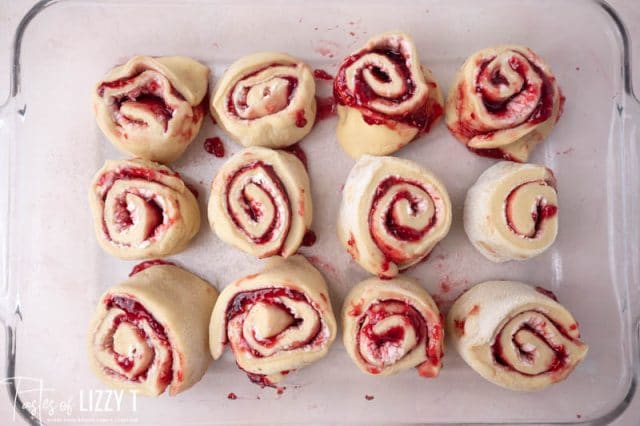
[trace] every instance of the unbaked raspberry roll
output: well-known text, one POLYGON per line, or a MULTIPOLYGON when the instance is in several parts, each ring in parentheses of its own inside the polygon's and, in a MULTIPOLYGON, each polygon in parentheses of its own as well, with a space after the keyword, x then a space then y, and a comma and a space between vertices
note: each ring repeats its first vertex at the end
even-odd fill
POLYGON ((273 52, 261 52, 244 57, 232 64, 225 72, 216 85, 210 103, 210 110, 217 123, 238 142, 244 146, 261 146, 273 148, 285 147, 296 143, 309 133, 315 121, 316 112, 315 85, 311 69, 303 62, 286 54, 273 52))
POLYGON ((96 236, 99 244, 107 253, 122 259, 140 259, 165 256, 181 252, 200 229, 200 214, 198 204, 194 195, 183 182, 178 174, 167 167, 147 160, 133 159, 134 160, 107 161, 94 177, 89 193, 89 202, 92 212, 96 236))
POLYGON ((520 164, 506 161, 502 161, 487 169, 469 190, 466 197, 464 209, 464 228, 472 244, 488 259, 495 262, 503 262, 511 260, 524 260, 539 255, 551 246, 555 240, 558 230, 558 201, 555 176, 551 170, 541 165, 529 164, 520 164))
POLYGON ((578 324, 569 311, 557 302, 554 295, 547 290, 531 287, 523 283, 507 281, 492 281, 478 284, 460 296, 451 308, 447 317, 447 331, 454 346, 468 365, 486 379, 500 386, 515 390, 538 390, 565 379, 586 355, 588 348, 580 339, 578 324))
POLYGON ((90 365, 98 378, 111 387, 133 391, 149 396, 161 395, 168 387, 169 395, 175 395, 191 387, 201 379, 212 360, 208 348, 208 323, 218 292, 206 282, 193 274, 173 265, 157 264, 141 270, 122 283, 111 288, 101 297, 89 329, 88 344, 90 365))
POLYGON ((274 257, 269 260, 263 272, 245 277, 230 284, 223 290, 213 311, 210 324, 210 349, 214 359, 220 358, 227 342, 233 351, 238 367, 247 373, 250 380, 262 386, 273 386, 284 379, 287 374, 315 362, 326 355, 336 336, 336 323, 329 297, 327 286, 321 274, 303 257, 298 255, 290 258, 274 257))
POLYGON ((471 55, 459 70, 451 87, 446 105, 446 123, 452 134, 470 150, 480 155, 521 162, 526 162, 530 152, 536 145, 548 136, 561 114, 564 100, 555 77, 546 63, 530 49, 522 46, 503 46, 481 50, 471 55))
POLYGON ((294 155, 287 152, 260 147, 250 147, 236 154, 221 167, 212 184, 208 208, 209 223, 220 239, 255 257, 261 258, 277 255, 288 257, 297 251, 312 220, 312 205, 309 178, 303 163, 294 155))
POLYGON ((126 63, 113 69, 97 85, 93 93, 93 105, 98 125, 110 141, 123 152, 146 159, 165 163, 173 161, 179 158, 197 134, 203 121, 204 109, 202 102, 207 91, 209 70, 206 66, 190 58, 178 56, 164 57, 135 56, 126 63))
POLYGON ((431 296, 413 279, 402 275, 390 280, 383 280, 372 278, 363 281, 351 290, 344 302, 342 314, 343 330, 343 342, 348 353, 356 365, 364 372, 374 375, 391 375, 410 368, 416 368, 422 377, 433 377, 438 376, 442 363, 444 335, 443 330, 444 320, 431 296))
POLYGON ((338 117, 337 138, 345 152, 357 160, 362 154, 385 155, 395 152, 423 133, 427 133, 443 113, 443 100, 441 92, 430 71, 420 63, 413 40, 409 35, 397 32, 388 32, 376 36, 367 42, 364 47, 345 59, 338 70, 334 83, 334 96, 336 100, 338 117))
POLYGON ((391 157, 377 157, 365 155, 358 160, 347 178, 339 211, 337 227, 338 237, 351 256, 366 270, 381 277, 392 277, 426 257, 439 241, 443 239, 449 231, 452 219, 451 205, 446 188, 432 173, 412 161, 391 157))

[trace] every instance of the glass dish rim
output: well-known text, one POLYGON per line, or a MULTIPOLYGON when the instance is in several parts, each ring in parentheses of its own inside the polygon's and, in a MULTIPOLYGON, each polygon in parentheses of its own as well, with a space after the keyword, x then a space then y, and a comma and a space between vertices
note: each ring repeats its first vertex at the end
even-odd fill
MULTIPOLYGON (((4 306, 0 306, 0 322, 4 325, 5 331, 6 357, 5 380, 9 398, 13 401, 16 412, 30 425, 42 425, 43 422, 27 410, 22 404, 15 379, 16 364, 17 320, 21 319, 16 290, 12 293, 8 284, 8 255, 7 244, 4 240, 0 245, 0 290, 0 302, 8 302, 9 309, 3 312, 4 306)), ((620 66, 619 71, 621 77, 623 93, 621 93, 623 107, 634 106, 638 112, 632 118, 631 125, 640 128, 640 101, 633 89, 630 38, 627 28, 617 11, 605 0, 588 0, 584 3, 589 3, 600 9, 611 19, 617 32, 615 36, 618 45, 620 66), (628 99, 631 105, 626 105, 628 99)), ((21 88, 21 53, 23 38, 32 20, 50 6, 67 3, 85 3, 75 0, 38 0, 21 19, 15 31, 10 51, 9 92, 7 98, 0 103, 0 130, 3 118, 15 112, 10 107, 19 95, 21 88)), ((629 325, 632 342, 631 379, 626 393, 619 403, 608 412, 594 419, 574 422, 554 422, 548 424, 561 425, 603 425, 611 423, 626 411, 635 395, 640 372, 640 317, 631 315, 629 325)), ((0 213, 1 219, 8 219, 10 191, 5 194, 5 209, 0 213)), ((92 4, 109 3, 116 3, 111 0, 92 0, 92 4)), ((496 423, 478 422, 466 422, 463 424, 486 425, 496 423)), ((183 3, 192 3, 203 2, 203 0, 184 0, 183 3)), ((525 421, 517 423, 524 425, 538 423, 525 421)), ((6 154, 9 149, 3 146, 2 153, 6 154)), ((447 424, 456 425, 461 424, 456 422, 447 424)), ((156 4, 164 2, 156 0, 156 4)), ((5 232, 2 237, 8 237, 5 232)))

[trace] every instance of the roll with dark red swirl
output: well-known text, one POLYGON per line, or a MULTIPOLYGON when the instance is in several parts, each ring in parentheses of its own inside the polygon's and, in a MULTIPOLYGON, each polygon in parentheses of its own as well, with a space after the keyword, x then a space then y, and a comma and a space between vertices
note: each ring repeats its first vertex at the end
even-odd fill
POLYGON ((565 379, 586 355, 588 348, 580 339, 578 324, 569 311, 557 302, 553 293, 543 289, 535 289, 523 283, 506 281, 492 281, 478 284, 460 296, 451 308, 447 317, 447 330, 454 346, 463 358, 472 368, 486 379, 498 385, 515 390, 539 390, 565 379))
POLYGON ((218 124, 238 142, 244 146, 261 146, 273 148, 285 147, 296 143, 309 133, 315 121, 316 112, 315 85, 311 69, 303 62, 286 54, 273 52, 261 52, 244 57, 232 64, 225 72, 214 88, 210 104, 211 113, 218 124))
POLYGON ((93 93, 93 105, 98 125, 110 141, 119 149, 134 156, 165 163, 173 161, 180 157, 190 143, 197 135, 203 121, 204 109, 202 102, 207 91, 209 70, 206 66, 190 58, 176 56, 164 57, 134 56, 127 63, 113 69, 98 84, 93 93))
POLYGON ((495 262, 504 262, 510 260, 524 260, 541 254, 554 243, 558 230, 558 200, 555 177, 552 171, 544 166, 532 164, 521 164, 503 161, 487 169, 469 190, 465 201, 464 214, 464 228, 471 242, 486 258, 495 262))
POLYGON ((450 229, 452 218, 451 205, 446 188, 432 173, 412 161, 391 157, 376 157, 365 155, 358 160, 350 173, 344 186, 337 227, 339 239, 350 254, 364 269, 381 277, 392 277, 426 257, 440 240, 445 237, 450 229))
POLYGON ((364 47, 345 59, 338 70, 334 83, 334 96, 336 100, 338 117, 337 137, 343 149, 352 157, 358 159, 362 154, 381 155, 391 154, 416 138, 419 134, 427 133, 443 113, 443 101, 441 92, 430 71, 420 63, 413 40, 406 34, 398 32, 388 32, 376 36, 367 42, 364 47))
POLYGON ((444 338, 443 327, 443 320, 435 303, 428 293, 413 279, 402 276, 389 280, 371 278, 360 283, 350 291, 345 300, 342 313, 344 345, 351 358, 362 371, 374 375, 391 375, 410 368, 416 368, 422 377, 434 377, 438 375, 441 365, 444 338))
POLYGON ((205 373, 211 361, 207 345, 208 339, 208 321, 217 296, 217 291, 205 281, 178 267, 166 264, 157 264, 141 270, 122 283, 109 289, 100 299, 89 330, 88 341, 90 365, 97 376, 105 383, 114 388, 134 391, 147 396, 161 395, 168 387, 170 395, 176 395, 197 383, 205 373))
POLYGON ((94 177, 89 193, 89 202, 92 212, 96 236, 99 244, 107 253, 122 259, 141 259, 153 257, 161 257, 181 252, 200 229, 200 213, 196 198, 177 173, 166 167, 150 161, 139 159, 131 160, 107 161, 94 177))
POLYGON ((328 293, 327 285, 319 272, 303 257, 299 255, 286 259, 277 256, 270 259, 263 272, 247 276, 228 285, 221 293, 212 315, 210 325, 210 350, 215 360, 221 357, 226 343, 230 345, 239 368, 245 371, 252 381, 263 386, 272 386, 284 379, 286 375, 293 371, 315 362, 326 355, 336 336, 337 328, 328 293))
POLYGON ((522 46, 503 46, 481 50, 471 55, 461 67, 451 87, 446 105, 446 123, 452 134, 472 151, 480 155, 521 162, 526 162, 530 152, 536 145, 548 136, 561 115, 564 99, 554 76, 548 65, 530 49, 522 46))
POLYGON ((208 209, 209 223, 220 239, 254 256, 261 258, 277 255, 288 257, 297 251, 312 220, 312 205, 309 178, 302 162, 294 155, 287 152, 258 147, 251 147, 239 152, 224 164, 213 181, 208 209))

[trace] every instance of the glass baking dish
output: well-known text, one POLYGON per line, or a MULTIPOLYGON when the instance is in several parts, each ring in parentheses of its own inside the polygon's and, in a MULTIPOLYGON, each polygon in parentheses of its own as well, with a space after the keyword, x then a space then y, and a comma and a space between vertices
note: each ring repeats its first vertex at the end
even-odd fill
MULTIPOLYGON (((639 258, 638 155, 640 108, 631 88, 628 37, 618 15, 602 1, 498 0, 445 2, 396 0, 316 1, 137 1, 42 1, 21 22, 15 38, 11 95, 0 114, 1 314, 7 337, 6 382, 9 396, 1 403, 9 417, 22 415, 31 423, 137 422, 141 424, 316 423, 324 422, 403 423, 575 423, 606 424, 623 412, 634 395, 638 378, 639 258), (228 351, 194 388, 174 398, 145 399, 108 393, 89 370, 85 347, 86 326, 99 296, 106 288, 123 280, 135 262, 118 261, 102 252, 95 241, 86 195, 90 179, 106 158, 121 158, 98 130, 89 104, 92 86, 109 68, 135 54, 191 56, 211 66, 214 82, 231 61, 254 51, 275 50, 298 56, 314 67, 334 73, 341 59, 373 35, 394 28, 414 36, 420 56, 446 91, 461 62, 476 49, 506 43, 526 44, 550 63, 567 98, 565 113, 548 140, 535 150, 530 161, 549 165, 558 177, 561 209, 559 237, 550 251, 524 263, 491 264, 475 251, 462 231, 462 206, 466 190, 493 161, 470 154, 440 123, 431 133, 396 154, 430 167, 446 183, 455 209, 452 230, 427 261, 407 272, 421 281, 445 310, 456 296, 471 285, 489 279, 516 279, 552 289, 580 322, 584 340, 591 346, 587 358, 566 381, 538 393, 509 392, 484 381, 450 348, 445 353, 443 373, 436 379, 424 380, 412 370, 387 379, 363 376, 348 358, 339 337, 327 358, 288 377, 285 392, 257 388, 237 369, 228 351)), ((301 145, 309 158, 315 209, 313 228, 318 236, 316 245, 300 250, 320 268, 329 282, 336 312, 349 288, 367 276, 339 245, 334 229, 341 187, 353 163, 335 141, 335 119, 321 121, 301 145)), ((171 258, 220 287, 260 268, 260 262, 222 244, 205 224, 188 250, 171 258)), ((216 134, 224 139, 228 157, 240 149, 207 120, 198 138, 174 166, 200 193, 199 201, 204 212, 210 181, 224 160, 205 154, 202 140, 216 134)), ((329 95, 330 83, 318 82, 319 95, 329 95)))

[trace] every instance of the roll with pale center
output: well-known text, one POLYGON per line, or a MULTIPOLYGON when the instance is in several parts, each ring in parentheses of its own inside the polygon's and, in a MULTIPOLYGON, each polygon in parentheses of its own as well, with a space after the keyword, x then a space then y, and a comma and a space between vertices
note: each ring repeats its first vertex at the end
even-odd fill
POLYGON ((443 327, 443 318, 431 296, 413 279, 403 276, 399 276, 393 279, 385 280, 370 278, 360 283, 350 291, 344 302, 342 314, 343 328, 343 339, 346 350, 356 365, 364 372, 374 375, 391 375, 410 368, 416 368, 422 377, 434 377, 438 375, 441 365, 444 338, 443 327))
POLYGON ((146 159, 165 163, 173 161, 180 157, 198 133, 203 121, 204 109, 202 102, 207 91, 209 70, 206 66, 190 58, 178 56, 164 57, 135 56, 126 63, 111 70, 97 85, 93 93, 93 106, 98 125, 108 139, 121 151, 146 159))
POLYGON ((287 257, 295 253, 302 242, 304 236, 312 221, 312 205, 309 178, 303 163, 294 155, 287 152, 260 147, 251 147, 239 152, 226 162, 218 172, 212 184, 208 208, 209 223, 220 239, 255 257, 262 258, 277 255, 287 257))
POLYGON ((426 257, 440 240, 445 237, 449 231, 452 219, 451 204, 446 189, 436 176, 412 161, 391 157, 377 157, 365 155, 358 160, 349 175, 343 189, 343 196, 339 211, 337 227, 338 237, 351 256, 366 270, 381 277, 392 277, 426 257))
POLYGON ((177 173, 163 165, 142 159, 107 161, 94 177, 89 192, 89 203, 92 211, 95 233, 99 244, 107 253, 122 259, 140 259, 165 256, 181 252, 200 229, 200 212, 196 198, 177 173))
POLYGON ((447 318, 447 331, 454 346, 468 365, 486 379, 503 387, 514 390, 539 390, 565 379, 586 355, 588 348, 580 339, 578 324, 569 311, 557 302, 552 292, 539 288, 534 288, 522 283, 507 281, 492 281, 478 284, 460 296, 449 311, 447 318))
POLYGON ((233 63, 225 72, 214 88, 210 103, 210 110, 216 121, 233 139, 244 146, 261 146, 273 148, 285 147, 296 143, 309 133, 315 121, 316 112, 315 83, 311 69, 303 62, 286 54, 273 52, 261 52, 244 57, 233 63))
POLYGON ((357 160, 362 154, 385 155, 395 152, 422 134, 427 133, 443 114, 443 100, 441 92, 430 71, 420 63, 414 42, 409 35, 399 32, 388 32, 373 37, 359 50, 343 60, 334 80, 334 96, 336 100, 338 117, 337 138, 345 152, 357 160))
POLYGON ((134 391, 142 395, 155 396, 162 394, 168 386, 170 395, 176 395, 197 383, 205 373, 211 361, 208 345, 208 323, 218 292, 202 279, 178 267, 167 264, 155 264, 151 262, 146 269, 138 267, 129 279, 111 288, 101 297, 89 329, 88 344, 90 365, 97 376, 106 384, 113 388, 134 391))
POLYGON ((210 349, 214 359, 220 358, 227 342, 233 351, 238 367, 247 373, 251 381, 263 386, 273 386, 285 378, 287 374, 317 361, 326 355, 336 336, 336 323, 329 297, 327 286, 321 275, 304 257, 298 255, 290 258, 274 257, 269 260, 263 272, 247 276, 228 285, 221 293, 212 315, 210 325, 210 349))
POLYGON ((521 162, 526 162, 530 152, 536 145, 548 136, 560 117, 564 102, 564 97, 549 66, 537 55, 527 47, 511 45, 485 49, 475 53, 466 60, 457 74, 450 89, 446 104, 446 123, 451 133, 471 151, 479 155, 521 162))
POLYGON ((551 170, 541 165, 529 164, 521 164, 503 161, 487 169, 469 190, 466 197, 464 209, 464 228, 472 244, 488 259, 495 262, 503 262, 511 260, 524 260, 541 254, 554 243, 558 230, 558 199, 555 176, 551 170))

